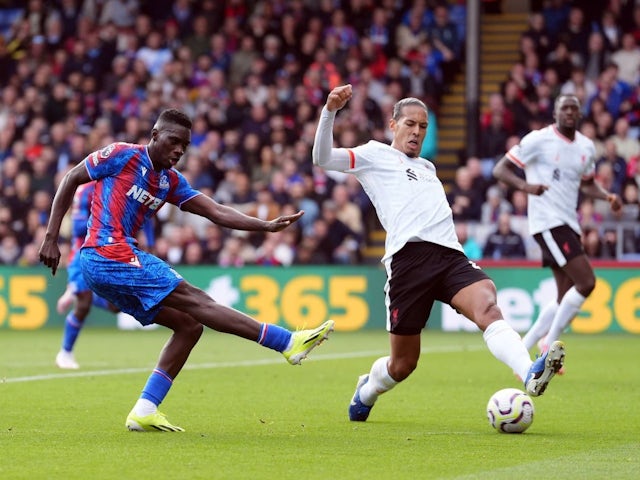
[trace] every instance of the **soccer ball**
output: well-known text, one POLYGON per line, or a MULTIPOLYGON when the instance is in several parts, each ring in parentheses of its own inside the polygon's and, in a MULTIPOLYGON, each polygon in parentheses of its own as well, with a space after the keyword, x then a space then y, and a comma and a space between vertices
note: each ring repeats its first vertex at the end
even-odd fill
POLYGON ((498 391, 492 395, 487 405, 487 416, 490 424, 500 433, 522 433, 532 424, 534 415, 534 405, 532 399, 524 392, 515 388, 507 388, 498 391))

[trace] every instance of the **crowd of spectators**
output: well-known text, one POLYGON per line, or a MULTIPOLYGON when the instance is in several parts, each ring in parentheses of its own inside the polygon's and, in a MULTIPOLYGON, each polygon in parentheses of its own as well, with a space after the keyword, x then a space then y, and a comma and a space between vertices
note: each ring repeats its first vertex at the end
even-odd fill
POLYGON ((478 156, 467 159, 459 170, 450 193, 450 200, 456 222, 471 222, 463 229, 467 237, 485 247, 481 256, 485 258, 537 258, 540 253, 528 236, 526 222, 526 197, 497 185, 491 188, 491 170, 497 159, 531 130, 538 129, 553 122, 553 103, 560 93, 575 94, 581 101, 583 118, 580 131, 594 141, 597 153, 596 178, 605 188, 621 196, 624 206, 619 215, 612 214, 606 201, 579 198, 577 208, 584 233, 583 239, 586 250, 591 257, 608 259, 639 258, 640 248, 639 209, 640 161, 640 3, 611 0, 598 2, 558 0, 545 0, 529 15, 529 27, 521 36, 519 44, 520 58, 507 72, 498 92, 490 95, 480 119, 481 138, 478 156), (502 215, 510 215, 510 229, 502 225, 502 215), (524 237, 524 252, 514 235, 524 237), (488 224, 487 210, 491 212, 488 224))
MULTIPOLYGON (((0 264, 35 265, 53 195, 62 176, 89 153, 115 141, 146 143, 157 115, 165 108, 180 108, 193 119, 192 145, 178 167, 194 186, 218 201, 265 219, 302 209, 306 212, 297 225, 277 234, 234 233, 166 204, 155 221, 155 253, 175 264, 217 264, 222 266, 357 263, 368 232, 378 224, 368 198, 351 176, 314 168, 310 156, 317 116, 331 88, 347 81, 354 86, 354 97, 336 121, 335 137, 341 146, 354 146, 371 138, 389 142, 387 123, 393 104, 405 95, 424 99, 434 116, 464 56, 466 2, 458 0, 54 0, 28 0, 0 10, 0 264)), ((531 27, 521 42, 522 61, 511 69, 500 93, 491 99, 491 111, 482 114, 482 126, 496 132, 482 137, 495 140, 461 168, 450 196, 456 222, 473 234, 484 228, 478 255, 501 259, 523 254, 522 246, 512 247, 512 235, 520 229, 499 227, 506 221, 526 220, 526 199, 493 185, 486 166, 529 129, 549 122, 550 105, 559 91, 573 91, 582 97, 587 120, 582 130, 596 141, 603 158, 598 174, 606 184, 606 169, 628 203, 637 202, 638 130, 640 126, 640 94, 631 61, 640 55, 640 9, 627 15, 615 10, 616 2, 607 10, 572 8, 570 1, 552 0, 531 16, 531 27), (614 68, 616 60, 625 68, 614 68)), ((596 204, 593 217, 596 231, 606 219, 596 204)), ((527 256, 535 255, 525 235, 523 248, 527 256)), ((69 236, 69 223, 64 224, 62 235, 69 236)), ((435 149, 427 155, 438 164, 435 149)), ((428 138, 423 149, 433 147, 428 138)))
MULTIPOLYGON (((163 108, 179 108, 193 119, 192 145, 178 167, 195 187, 220 202, 265 219, 302 209, 306 212, 300 222, 283 233, 268 235, 230 232, 166 205, 159 213, 155 227, 155 253, 173 263, 235 265, 280 265, 315 263, 357 263, 369 228, 376 225, 375 213, 359 184, 343 174, 332 174, 313 167, 310 155, 318 112, 332 87, 349 81, 354 87, 354 97, 337 122, 335 135, 343 146, 355 145, 370 137, 388 141, 387 123, 394 103, 403 96, 417 96, 436 110, 443 90, 459 65, 464 29, 465 4, 431 1, 309 0, 146 0, 29 0, 0 11, 0 23, 5 27, 0 38, 0 263, 37 265, 37 252, 48 218, 48 211, 60 177, 89 153, 115 141, 147 144, 153 123, 163 108)), ((68 224, 61 235, 69 236, 68 224)))

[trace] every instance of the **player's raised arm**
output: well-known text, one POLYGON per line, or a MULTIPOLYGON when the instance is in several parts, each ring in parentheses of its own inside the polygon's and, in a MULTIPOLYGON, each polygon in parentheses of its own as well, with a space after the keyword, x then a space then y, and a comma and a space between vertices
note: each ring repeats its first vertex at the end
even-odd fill
POLYGON ((336 112, 340 109, 343 108, 352 96, 352 86, 348 84, 333 89, 329 94, 325 105, 322 110, 315 136, 312 151, 312 159, 314 164, 329 170, 346 170, 349 166, 349 155, 346 149, 341 149, 333 148, 333 129, 336 112))
POLYGON ((58 244, 59 230, 64 216, 71 205, 77 187, 81 184, 89 182, 91 179, 86 169, 84 162, 80 162, 64 176, 56 193, 53 202, 45 237, 39 251, 39 259, 46 266, 52 270, 52 274, 55 275, 61 256, 58 244))

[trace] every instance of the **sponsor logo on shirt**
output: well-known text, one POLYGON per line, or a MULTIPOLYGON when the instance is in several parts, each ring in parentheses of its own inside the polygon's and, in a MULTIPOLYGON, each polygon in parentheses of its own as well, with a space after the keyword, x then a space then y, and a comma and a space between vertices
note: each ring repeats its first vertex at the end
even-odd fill
POLYGON ((406 168, 405 172, 409 180, 409 181, 428 182, 432 182, 437 183, 440 181, 429 171, 428 167, 426 173, 425 171, 415 170, 411 168, 406 168))
POLYGON ((405 170, 410 181, 413 180, 417 181, 418 179, 417 174, 410 168, 409 168, 405 170))
POLYGON ((144 189, 136 185, 132 185, 132 186, 126 195, 129 197, 134 199, 143 205, 148 206, 151 210, 155 210, 162 204, 163 200, 152 195, 144 189))

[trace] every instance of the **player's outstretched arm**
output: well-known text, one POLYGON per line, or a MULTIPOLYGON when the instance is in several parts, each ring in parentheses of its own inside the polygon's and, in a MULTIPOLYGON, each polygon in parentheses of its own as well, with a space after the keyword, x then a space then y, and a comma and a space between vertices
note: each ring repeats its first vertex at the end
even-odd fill
POLYGON ((516 167, 513 163, 507 156, 503 156, 496 164, 493 169, 493 177, 504 183, 508 186, 515 189, 524 191, 529 194, 538 195, 542 195, 548 188, 548 186, 539 184, 530 184, 514 173, 516 167))
POLYGON ((76 190, 79 185, 90 181, 91 179, 86 169, 84 162, 80 162, 64 176, 56 193, 53 202, 50 216, 45 237, 39 251, 39 259, 46 266, 52 270, 52 274, 55 275, 61 256, 58 244, 59 230, 64 216, 71 204, 76 190))
POLYGON ((580 191, 585 195, 592 198, 606 200, 609 202, 611 210, 614 212, 620 211, 622 207, 622 203, 621 199, 617 194, 609 192, 598 182, 597 182, 593 176, 588 179, 582 179, 580 187, 580 191))
POLYGON ((276 232, 282 230, 298 220, 304 213, 304 211, 299 211, 295 214, 282 216, 270 221, 265 221, 255 217, 249 216, 231 207, 220 204, 209 197, 205 195, 198 195, 181 205, 183 210, 192 213, 202 216, 221 226, 238 230, 276 232))

